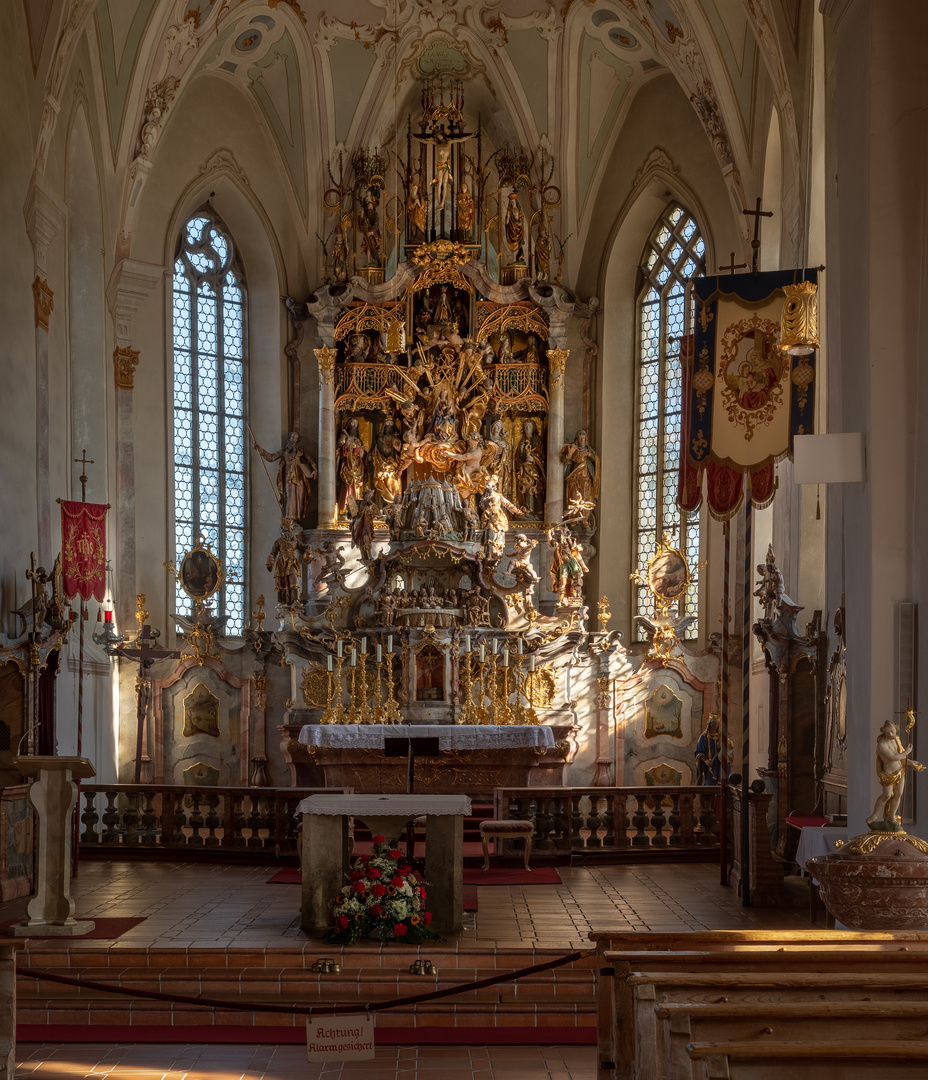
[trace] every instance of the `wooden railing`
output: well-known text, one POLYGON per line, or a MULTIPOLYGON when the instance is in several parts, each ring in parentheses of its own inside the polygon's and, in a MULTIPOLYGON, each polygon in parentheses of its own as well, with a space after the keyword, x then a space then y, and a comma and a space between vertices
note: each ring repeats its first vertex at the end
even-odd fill
POLYGON ((669 852, 720 849, 721 790, 716 787, 574 787, 552 788, 495 788, 495 816, 505 819, 525 819, 534 821, 533 850, 557 853, 598 852, 669 852))
POLYGON ((81 785, 82 806, 80 840, 83 853, 109 851, 123 853, 133 849, 156 849, 187 852, 230 852, 293 855, 298 854, 296 807, 304 797, 324 791, 328 794, 351 793, 351 788, 227 788, 162 785, 111 784, 107 785, 81 785))

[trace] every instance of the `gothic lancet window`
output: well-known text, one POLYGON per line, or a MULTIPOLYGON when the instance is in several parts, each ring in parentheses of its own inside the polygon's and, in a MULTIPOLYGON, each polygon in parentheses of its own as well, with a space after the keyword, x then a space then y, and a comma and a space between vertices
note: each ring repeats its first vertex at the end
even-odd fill
MULTIPOLYGON (((674 202, 664 210, 648 240, 642 258, 642 283, 638 298, 639 340, 638 354, 636 455, 637 525, 637 564, 644 568, 664 534, 687 556, 693 581, 680 606, 679 615, 698 615, 699 515, 679 510, 676 504, 677 473, 681 434, 681 372, 678 358, 680 337, 692 332, 692 301, 690 281, 705 274, 705 246, 694 217, 674 202)), ((635 597, 635 614, 654 615, 653 600, 646 587, 638 585, 635 597)), ((642 641, 644 631, 638 630, 635 637, 642 641)))
MULTIPOLYGON (((245 397, 245 331, 246 297, 243 276, 229 232, 209 207, 194 214, 186 224, 177 243, 173 276, 173 374, 174 540, 176 565, 201 535, 222 564, 226 579, 215 599, 214 613, 226 619, 223 633, 232 636, 242 635, 245 623, 245 498, 246 492, 244 419, 245 397)), ((179 612, 189 610, 190 601, 179 585, 176 600, 179 612)))

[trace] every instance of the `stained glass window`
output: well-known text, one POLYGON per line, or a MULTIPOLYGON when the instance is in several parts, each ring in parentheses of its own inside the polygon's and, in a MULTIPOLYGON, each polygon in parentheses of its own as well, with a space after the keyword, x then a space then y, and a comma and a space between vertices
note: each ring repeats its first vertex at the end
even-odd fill
MULTIPOLYGON (((642 259, 642 282, 639 299, 637 470, 637 565, 643 570, 665 532, 674 546, 686 553, 693 582, 680 605, 679 615, 698 615, 699 514, 682 511, 675 504, 681 432, 681 371, 678 357, 680 337, 692 332, 691 279, 705 274, 705 247, 694 218, 676 203, 665 209, 648 240, 642 259)), ((635 613, 651 617, 654 613, 653 600, 645 586, 636 587, 635 613)), ((636 631, 637 641, 645 638, 642 628, 636 631)))
MULTIPOLYGON (((173 412, 175 552, 176 566, 200 535, 221 562, 227 579, 214 598, 215 614, 226 619, 223 634, 241 636, 245 623, 245 520, 246 488, 244 420, 245 396, 245 292, 243 275, 228 231, 210 208, 192 215, 178 240, 173 273, 173 412)), ((188 611, 191 602, 177 585, 177 611, 188 611)))

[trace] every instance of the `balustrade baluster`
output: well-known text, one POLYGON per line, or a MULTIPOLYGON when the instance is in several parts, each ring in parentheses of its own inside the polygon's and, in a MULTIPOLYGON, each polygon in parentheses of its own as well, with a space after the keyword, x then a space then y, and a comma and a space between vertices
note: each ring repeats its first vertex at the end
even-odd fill
POLYGON ((581 800, 584 796, 577 794, 570 795, 571 813, 571 843, 570 845, 572 849, 583 849, 584 842, 581 831, 583 825, 583 815, 580 808, 581 800))
POLYGON ((604 805, 602 817, 605 834, 603 838, 603 846, 609 848, 614 847, 616 843, 615 832, 615 820, 614 799, 611 797, 607 797, 603 800, 604 805))
POLYGON ((681 822, 680 826, 681 840, 681 846, 690 849, 697 845, 695 834, 695 818, 694 811, 695 797, 688 793, 680 796, 680 812, 681 822))
POLYGON ((219 826, 221 822, 219 815, 216 811, 220 801, 220 794, 208 794, 204 797, 208 807, 208 811, 205 820, 205 824, 208 831, 205 841, 205 846, 210 847, 218 847, 220 844, 220 840, 216 835, 216 830, 219 826))
POLYGON ((260 830, 263 825, 263 819, 260 807, 260 797, 253 793, 250 797, 250 809, 247 821, 247 826, 250 830, 250 835, 247 841, 247 848, 261 848, 263 844, 260 834, 260 830))
POLYGON ((717 820, 714 810, 714 795, 699 793, 699 820, 701 828, 699 839, 700 846, 710 847, 717 844, 716 830, 717 820))
POLYGON ((121 819, 117 807, 117 791, 106 791, 105 796, 107 800, 107 804, 103 812, 102 818, 104 826, 102 840, 103 844, 117 844, 121 841, 116 827, 121 819))
POLYGON ((155 828, 158 818, 154 808, 154 802, 157 796, 153 790, 146 790, 141 793, 141 804, 142 802, 140 840, 143 845, 152 846, 156 844, 157 838, 155 828))
POLYGON ((681 846, 680 823, 681 823, 680 806, 680 795, 671 791, 670 795, 671 803, 669 816, 668 818, 671 830, 669 838, 669 846, 676 847, 681 846))
POLYGON ((190 795, 191 808, 188 818, 188 827, 190 830, 190 834, 188 838, 188 845, 198 847, 204 845, 203 837, 200 834, 200 830, 203 826, 204 822, 202 814, 200 810, 200 794, 194 790, 190 795))
MULTIPOLYGON (((170 847, 177 846, 178 842, 183 842, 183 835, 181 831, 182 823, 178 826, 178 809, 180 800, 174 791, 166 791, 162 793, 161 806, 161 847, 170 847)), ((183 815, 181 810, 181 820, 183 815)))
POLYGON ((627 795, 623 792, 619 792, 616 797, 616 821, 621 823, 617 838, 617 848, 626 850, 629 846, 629 835, 630 823, 628 811, 628 802, 627 795))
POLYGON ((237 794, 234 799, 232 845, 236 848, 245 848, 247 843, 244 835, 244 831, 247 826, 247 822, 245 808, 245 801, 252 796, 245 794, 237 794))
POLYGON ((550 810, 550 798, 542 798, 537 801, 538 811, 536 822, 536 834, 539 838, 538 844, 539 850, 550 850, 554 845, 551 835, 553 827, 553 820, 550 810))
POLYGON ((96 792, 88 791, 82 791, 85 801, 85 810, 81 816, 81 820, 85 827, 81 837, 81 843, 99 843, 100 839, 95 827, 99 820, 95 804, 96 792))
POLYGON ((636 799, 636 807, 632 816, 632 823, 636 830, 635 834, 631 840, 632 847, 645 848, 649 846, 649 839, 645 831, 649 818, 646 807, 646 795, 635 793, 632 797, 636 799))
POLYGON ((551 803, 552 821, 554 841, 553 845, 558 851, 569 852, 570 848, 568 801, 566 797, 561 795, 552 796, 551 803))
POLYGON ((587 822, 587 827, 590 832, 587 842, 588 848, 602 848, 602 842, 599 836, 598 831, 600 825, 599 806, 600 801, 598 797, 590 795, 590 807, 587 822))
POLYGON ((236 848, 235 807, 241 796, 236 792, 225 792, 223 796, 223 834, 222 843, 225 848, 236 848))
POLYGON ((657 793, 652 797, 654 801, 654 809, 651 815, 651 824, 654 830, 654 834, 651 838, 651 846, 657 848, 663 848, 667 846, 667 838, 664 834, 664 829, 666 826, 666 818, 663 806, 663 801, 664 797, 662 793, 657 793))
POLYGON ((138 825, 140 821, 139 809, 139 792, 127 792, 125 796, 126 806, 123 816, 124 831, 122 843, 126 846, 134 846, 139 844, 140 840, 138 829, 138 825))

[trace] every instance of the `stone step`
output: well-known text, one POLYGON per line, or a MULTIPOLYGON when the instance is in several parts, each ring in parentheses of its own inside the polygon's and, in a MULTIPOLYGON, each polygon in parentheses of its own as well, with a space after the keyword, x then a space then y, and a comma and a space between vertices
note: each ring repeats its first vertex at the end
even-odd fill
MULTIPOLYGON (((57 944, 29 943, 17 966, 174 996, 237 1000, 252 1003, 296 1006, 357 1003, 359 1010, 376 1003, 462 985, 552 960, 564 954, 557 950, 475 948, 471 950, 441 944, 402 948, 365 942, 354 947, 296 946, 292 949, 150 949, 112 946, 96 948, 89 944, 64 950, 57 944), (310 970, 314 959, 328 957, 341 964, 341 972, 319 973, 310 970), (429 959, 437 971, 431 975, 411 975, 408 967, 417 959, 429 959)), ((442 999, 398 1007, 375 1014, 377 1027, 405 1028, 434 1027, 493 1028, 557 1027, 593 1030, 596 1020, 595 957, 588 956, 553 970, 442 999)), ((21 975, 17 980, 18 1023, 31 1029, 49 1025, 76 1028, 106 1025, 124 1034, 134 1028, 180 1029, 186 1027, 302 1028, 306 1015, 237 1010, 105 993, 21 975)))

